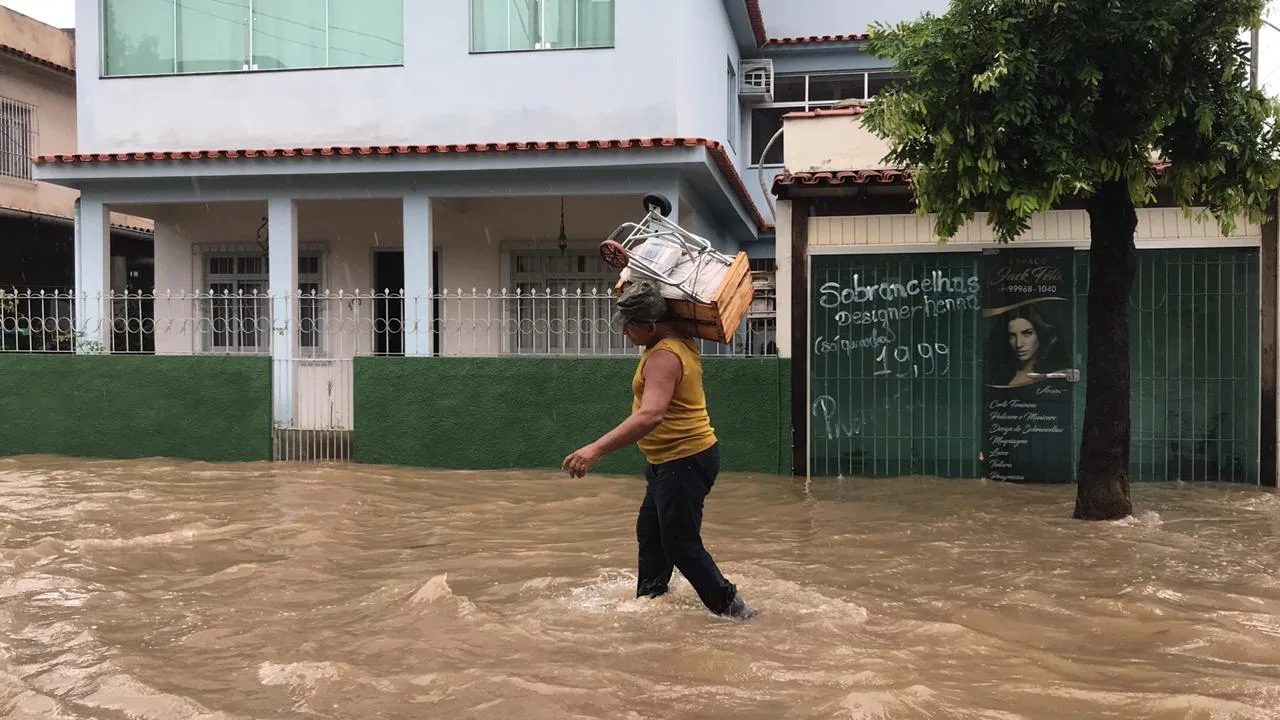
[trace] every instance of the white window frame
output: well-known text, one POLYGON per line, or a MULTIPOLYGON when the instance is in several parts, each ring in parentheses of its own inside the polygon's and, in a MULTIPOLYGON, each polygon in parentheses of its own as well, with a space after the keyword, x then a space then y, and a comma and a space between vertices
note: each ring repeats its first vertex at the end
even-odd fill
POLYGON ((727 89, 728 93, 727 106, 727 123, 728 143, 731 149, 736 152, 736 146, 741 130, 741 102, 739 96, 739 90, 738 73, 731 56, 727 62, 727 89))
POLYGON ((608 292, 617 279, 617 271, 604 264, 595 248, 569 247, 563 256, 585 258, 585 264, 589 269, 584 272, 532 269, 520 271, 521 259, 560 258, 562 252, 557 249, 511 249, 510 254, 511 288, 525 296, 535 290, 539 297, 526 299, 508 299, 504 314, 506 325, 514 330, 504 337, 506 353, 522 355, 624 355, 630 351, 630 343, 610 325, 614 312, 614 303, 608 292), (531 320, 536 323, 562 322, 570 318, 590 322, 596 332, 590 334, 555 332, 535 333, 526 332, 520 328, 531 320), (573 294, 578 288, 587 293, 594 289, 601 295, 595 299, 579 298, 573 294), (568 298, 557 299, 563 289, 568 291, 568 298))
MULTIPOLYGON (((577 50, 610 49, 616 47, 617 37, 617 0, 590 0, 599 3, 608 2, 614 6, 614 25, 610 42, 606 45, 582 45, 577 42, 576 38, 580 36, 580 20, 578 4, 575 2, 575 44, 557 47, 545 40, 547 15, 543 0, 537 0, 536 5, 538 14, 537 23, 539 41, 535 42, 532 48, 511 48, 510 33, 508 28, 507 48, 495 50, 482 50, 475 46, 474 26, 475 22, 475 0, 468 0, 468 40, 469 52, 473 54, 487 54, 513 52, 533 52, 549 50, 577 50)), ((508 17, 510 17, 510 4, 514 0, 506 0, 508 17)))
MULTIPOLYGON (((266 253, 245 251, 210 251, 199 255, 203 286, 212 296, 200 302, 199 314, 202 320, 199 342, 201 352, 207 354, 265 354, 271 352, 271 300, 263 294, 269 287, 269 271, 266 253), (261 261, 262 272, 241 272, 241 260, 261 261), (215 260, 229 260, 233 265, 232 272, 214 272, 212 265, 215 260), (241 333, 229 333, 225 323, 228 318, 241 322, 241 333), (242 327, 246 317, 253 321, 253 335, 249 338, 242 327), (223 320, 222 333, 215 333, 215 322, 223 320), (220 309, 231 314, 218 319, 215 309, 220 309), (224 290, 229 294, 228 301, 220 299, 224 290), (226 342, 214 344, 220 339, 226 342), (257 291, 256 300, 252 291, 257 291)), ((324 352, 324 334, 316 327, 322 325, 326 308, 323 299, 302 297, 299 304, 299 319, 310 309, 313 314, 310 332, 305 332, 301 322, 296 334, 301 357, 322 357, 324 352)), ((298 252, 297 263, 314 260, 316 272, 298 272, 298 292, 309 293, 313 290, 318 294, 322 292, 324 261, 323 252, 305 250, 298 252)))
MULTIPOLYGON (((249 0, 245 29, 246 39, 246 51, 240 70, 227 70, 187 72, 178 70, 179 56, 176 45, 178 41, 176 30, 177 22, 176 4, 179 0, 161 0, 175 4, 175 47, 173 68, 169 72, 139 75, 129 74, 110 74, 106 73, 107 61, 107 0, 97 0, 99 78, 103 79, 135 77, 233 74, 251 72, 292 72, 300 70, 332 70, 395 67, 403 67, 405 38, 407 34, 404 23, 404 2, 401 3, 401 60, 397 62, 369 64, 345 65, 330 64, 331 47, 325 46, 326 60, 325 65, 263 70, 254 62, 254 24, 255 12, 253 0, 249 0)), ((325 2, 326 17, 329 17, 328 0, 313 0, 317 2, 325 2)), ((325 30, 327 43, 331 29, 327 24, 325 30)))
POLYGON ((38 151, 38 114, 36 106, 8 97, 0 96, 0 177, 29 182, 33 182, 33 157, 38 151))
MULTIPOLYGON (((799 101, 760 103, 752 106, 752 112, 748 118, 749 131, 747 135, 748 167, 781 168, 783 163, 763 163, 763 156, 757 160, 756 155, 757 149, 754 145, 754 110, 783 109, 795 112, 804 112, 834 107, 836 100, 810 100, 810 81, 815 78, 862 76, 863 86, 863 99, 871 99, 870 80, 872 76, 890 76, 899 75, 897 71, 888 68, 871 70, 789 73, 781 74, 776 77, 774 86, 776 94, 780 79, 789 78, 804 77, 804 99, 799 101)), ((773 148, 775 152, 782 153, 784 137, 779 137, 773 148)))

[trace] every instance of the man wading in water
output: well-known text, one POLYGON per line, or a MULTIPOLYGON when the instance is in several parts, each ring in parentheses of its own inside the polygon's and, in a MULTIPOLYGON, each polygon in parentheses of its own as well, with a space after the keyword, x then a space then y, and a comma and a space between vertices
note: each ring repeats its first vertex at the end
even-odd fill
POLYGON ((695 342, 680 331, 657 287, 647 280, 630 284, 617 301, 625 335, 634 343, 645 348, 632 380, 633 400, 631 415, 609 433, 566 457, 562 466, 573 477, 581 477, 603 456, 636 442, 649 464, 646 470, 647 490, 638 515, 636 529, 639 552, 637 597, 657 597, 667 592, 674 565, 692 585, 707 608, 717 614, 745 620, 755 614, 738 595, 735 585, 726 580, 704 547, 700 535, 704 500, 718 476, 720 461, 718 440, 710 423, 702 381, 701 358, 695 342))

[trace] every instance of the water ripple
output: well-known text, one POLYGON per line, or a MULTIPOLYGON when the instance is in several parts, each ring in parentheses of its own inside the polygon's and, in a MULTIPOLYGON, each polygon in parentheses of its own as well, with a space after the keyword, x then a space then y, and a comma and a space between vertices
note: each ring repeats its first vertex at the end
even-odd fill
POLYGON ((41 457, 0 460, 0 715, 14 718, 486 718, 984 718, 1274 718, 1280 705, 1280 496, 1250 488, 1177 484, 1134 487, 1135 517, 1111 524, 1072 521, 1072 490, 930 479, 813 481, 724 475, 708 499, 704 531, 710 551, 762 615, 746 624, 711 617, 678 572, 669 595, 636 599, 634 521, 644 481, 618 475, 570 480, 553 473, 431 472, 393 468, 94 461, 41 457))

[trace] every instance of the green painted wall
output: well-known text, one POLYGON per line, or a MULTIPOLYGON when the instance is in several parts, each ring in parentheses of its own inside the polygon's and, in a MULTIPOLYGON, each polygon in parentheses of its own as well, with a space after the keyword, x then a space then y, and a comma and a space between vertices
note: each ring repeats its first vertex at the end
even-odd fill
MULTIPOLYGON (((601 435, 628 416, 631 402, 630 382, 637 362, 634 358, 434 358, 362 357, 355 359, 355 458, 356 462, 459 469, 558 468, 564 456, 601 435)), ((789 472, 789 366, 776 358, 704 358, 705 385, 714 426, 722 442, 723 470, 765 473, 789 472)), ((643 472, 643 458, 634 446, 614 454, 597 466, 597 472, 635 474, 643 472)))
POLYGON ((109 355, 95 356, 57 355, 4 355, 0 357, 0 456, 44 454, 125 459, 160 456, 210 461, 246 461, 271 459, 271 361, 265 357, 194 357, 109 355))

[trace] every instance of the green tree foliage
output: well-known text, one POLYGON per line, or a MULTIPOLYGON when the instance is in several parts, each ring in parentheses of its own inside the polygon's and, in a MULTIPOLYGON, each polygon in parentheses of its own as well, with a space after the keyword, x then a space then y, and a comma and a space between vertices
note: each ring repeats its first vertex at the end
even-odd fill
POLYGON ((1029 227, 1031 216, 1072 202, 1085 204, 1091 219, 1088 380, 1076 518, 1105 519, 1130 515, 1128 476, 1129 411, 1128 296, 1136 266, 1136 207, 1152 203, 1162 182, 1173 200, 1189 211, 1200 206, 1229 233, 1240 216, 1262 222, 1280 179, 1275 103, 1249 85, 1249 47, 1242 33, 1259 25, 1265 0, 953 0, 947 13, 893 26, 873 26, 868 46, 871 53, 893 60, 904 78, 875 99, 863 117, 863 125, 889 142, 888 163, 911 170, 919 212, 936 213, 938 233, 945 241, 977 213, 984 213, 1001 242, 1011 242, 1029 227))

